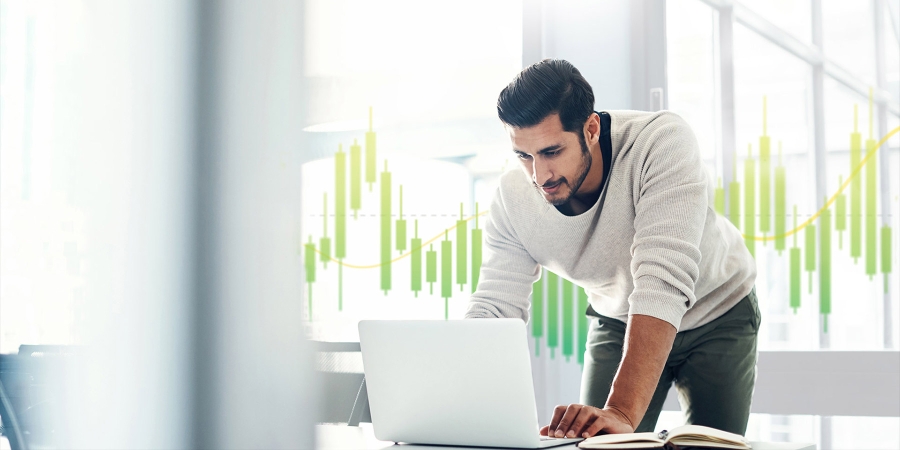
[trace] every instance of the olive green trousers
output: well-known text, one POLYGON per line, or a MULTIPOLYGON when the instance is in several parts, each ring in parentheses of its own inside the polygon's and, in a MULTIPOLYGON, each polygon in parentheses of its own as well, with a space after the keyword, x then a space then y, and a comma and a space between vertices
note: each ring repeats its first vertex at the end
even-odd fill
MULTIPOLYGON (((677 333, 672 348, 649 406, 636 432, 653 431, 670 387, 674 383, 687 423, 708 426, 743 435, 746 430, 756 375, 757 349, 757 337, 760 321, 760 314, 755 289, 724 315, 701 327, 677 333)), ((613 380, 622 357, 626 326, 623 322, 600 315, 588 308, 589 325, 581 389, 581 403, 597 407, 605 406, 613 380)))

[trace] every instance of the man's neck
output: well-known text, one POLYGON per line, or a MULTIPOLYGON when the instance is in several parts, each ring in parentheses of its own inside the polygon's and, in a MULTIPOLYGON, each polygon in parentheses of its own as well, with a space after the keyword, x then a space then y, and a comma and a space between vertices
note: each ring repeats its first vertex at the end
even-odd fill
POLYGON ((562 212, 567 215, 579 215, 589 210, 596 202, 599 198, 600 194, 600 189, 596 190, 582 195, 573 196, 566 205, 565 204, 567 212, 562 212))
POLYGON ((603 183, 604 163, 600 147, 599 142, 590 147, 592 162, 587 175, 578 191, 570 199, 566 204, 562 205, 557 208, 560 212, 566 215, 571 216, 582 214, 591 208, 599 198, 602 189, 603 183))

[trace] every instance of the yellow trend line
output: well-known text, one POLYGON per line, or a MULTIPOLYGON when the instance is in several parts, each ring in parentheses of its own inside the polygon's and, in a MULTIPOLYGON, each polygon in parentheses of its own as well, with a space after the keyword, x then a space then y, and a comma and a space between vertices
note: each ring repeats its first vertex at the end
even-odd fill
POLYGON ((745 239, 750 238, 759 241, 771 241, 776 239, 793 235, 806 227, 816 220, 820 216, 822 212, 826 210, 835 202, 838 197, 850 183, 853 178, 857 176, 863 167, 874 154, 892 137, 900 131, 900 126, 892 130, 879 141, 875 148, 865 156, 857 167, 853 171, 844 183, 839 188, 817 212, 804 222, 795 228, 781 235, 765 236, 750 236, 742 234, 745 239))
MULTIPOLYGON (((416 249, 412 249, 408 252, 401 255, 391 260, 389 263, 394 263, 411 255, 414 250, 419 250, 445 236, 445 233, 456 228, 457 224, 447 228, 436 236, 425 242, 421 246, 416 249)), ((368 265, 356 265, 342 262, 341 260, 330 257, 329 260, 345 267, 357 269, 368 269, 377 268, 383 265, 385 263, 380 263, 368 265)), ((464 219, 467 222, 475 218, 486 214, 491 210, 487 210, 464 219)), ((313 250, 321 255, 321 251, 318 248, 313 250)))

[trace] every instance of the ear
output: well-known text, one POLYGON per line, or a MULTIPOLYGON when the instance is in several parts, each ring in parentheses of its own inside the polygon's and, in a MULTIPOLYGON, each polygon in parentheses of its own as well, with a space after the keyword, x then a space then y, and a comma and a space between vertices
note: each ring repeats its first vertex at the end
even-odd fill
POLYGON ((599 142, 599 137, 601 130, 599 115, 594 111, 589 117, 585 123, 583 132, 584 134, 585 140, 589 147, 599 142))

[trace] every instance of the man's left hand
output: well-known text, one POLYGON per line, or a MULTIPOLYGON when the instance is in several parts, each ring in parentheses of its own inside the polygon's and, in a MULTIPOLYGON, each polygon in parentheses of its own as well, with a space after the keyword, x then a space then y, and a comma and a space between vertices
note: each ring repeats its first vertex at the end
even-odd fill
POLYGON ((554 410, 551 424, 540 429, 540 435, 559 438, 590 437, 602 432, 611 434, 626 433, 634 432, 635 427, 623 413, 611 408, 599 408, 578 404, 572 404, 568 406, 557 406, 554 410))

